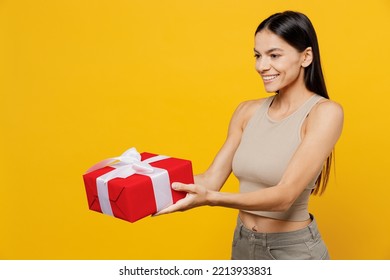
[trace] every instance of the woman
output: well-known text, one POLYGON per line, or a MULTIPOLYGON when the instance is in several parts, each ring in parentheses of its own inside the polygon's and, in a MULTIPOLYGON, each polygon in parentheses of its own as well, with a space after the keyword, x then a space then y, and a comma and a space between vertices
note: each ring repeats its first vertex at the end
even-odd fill
POLYGON ((247 101, 240 104, 232 116, 226 140, 209 168, 202 174, 195 176, 195 184, 187 185, 179 183, 171 184, 174 189, 189 193, 184 199, 158 213, 163 214, 186 210, 203 205, 220 206, 239 209, 239 213, 233 241, 232 259, 329 259, 329 254, 317 228, 316 220, 308 211, 308 201, 311 193, 322 193, 326 187, 333 148, 341 134, 343 122, 343 111, 341 105, 329 100, 321 68, 319 50, 315 31, 309 19, 299 12, 286 11, 272 15, 261 23, 256 30, 254 51, 256 60, 256 69, 262 78, 266 92, 276 92, 273 96, 263 99, 247 101), (219 191, 232 171, 240 181, 240 193, 224 193, 219 191))

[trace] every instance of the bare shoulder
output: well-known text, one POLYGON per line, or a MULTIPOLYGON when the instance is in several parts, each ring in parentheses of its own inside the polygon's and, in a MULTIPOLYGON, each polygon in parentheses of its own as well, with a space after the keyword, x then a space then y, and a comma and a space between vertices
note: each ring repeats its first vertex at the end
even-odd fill
POLYGON ((241 115, 241 116, 245 115, 251 117, 256 110, 263 104, 266 99, 267 98, 260 98, 262 99, 249 100, 241 102, 238 106, 235 112, 235 115, 241 115))
POLYGON ((316 104, 311 111, 308 117, 307 124, 307 131, 318 131, 323 130, 328 133, 334 133, 338 136, 340 134, 343 126, 344 118, 344 114, 342 106, 338 103, 334 101, 326 99, 323 99, 316 104))
POLYGON ((244 129, 246 125, 253 115, 258 108, 263 104, 266 99, 267 98, 260 98, 262 99, 250 100, 244 101, 239 104, 234 113, 232 118, 232 122, 240 123, 239 124, 242 130, 243 129, 244 129))
POLYGON ((342 122, 344 114, 342 106, 338 103, 334 101, 327 99, 323 99, 317 103, 313 108, 310 114, 311 115, 318 118, 318 117, 322 118, 323 117, 332 118, 333 120, 338 119, 342 122))

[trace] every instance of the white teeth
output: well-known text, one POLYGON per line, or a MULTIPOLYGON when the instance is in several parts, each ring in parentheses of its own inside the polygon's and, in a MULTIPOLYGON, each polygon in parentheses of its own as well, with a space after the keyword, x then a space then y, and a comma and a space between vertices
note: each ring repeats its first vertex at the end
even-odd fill
POLYGON ((264 76, 262 77, 264 81, 269 81, 274 79, 279 75, 273 75, 271 76, 264 76))

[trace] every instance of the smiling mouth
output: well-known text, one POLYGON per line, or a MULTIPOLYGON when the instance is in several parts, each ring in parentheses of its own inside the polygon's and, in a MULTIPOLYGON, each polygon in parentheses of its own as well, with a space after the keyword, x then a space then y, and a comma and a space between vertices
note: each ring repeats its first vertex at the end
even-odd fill
POLYGON ((279 75, 277 74, 275 75, 270 75, 262 76, 263 81, 266 82, 270 82, 277 78, 279 75))

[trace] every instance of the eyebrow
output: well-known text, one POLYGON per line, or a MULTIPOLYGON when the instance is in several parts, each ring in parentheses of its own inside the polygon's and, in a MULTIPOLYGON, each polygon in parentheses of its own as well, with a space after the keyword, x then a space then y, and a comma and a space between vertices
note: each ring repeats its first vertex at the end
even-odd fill
MULTIPOLYGON (((275 51, 284 51, 282 49, 278 48, 272 48, 268 50, 264 53, 268 54, 271 53, 275 51)), ((261 53, 254 48, 254 52, 259 54, 261 53)))

